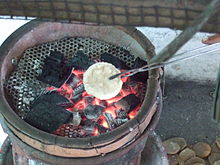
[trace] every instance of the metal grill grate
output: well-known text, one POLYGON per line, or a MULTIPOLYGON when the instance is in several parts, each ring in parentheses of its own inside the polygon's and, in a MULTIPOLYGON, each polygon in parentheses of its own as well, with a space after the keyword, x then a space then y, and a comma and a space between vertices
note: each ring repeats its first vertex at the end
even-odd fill
MULTIPOLYGON (((74 56, 79 47, 83 47, 85 54, 89 57, 94 60, 99 60, 100 55, 105 52, 107 52, 118 57, 120 59, 127 63, 128 66, 132 67, 135 57, 132 55, 129 56, 126 49, 121 47, 116 46, 105 42, 89 38, 75 37, 77 38, 64 38, 64 39, 42 44, 28 49, 23 53, 23 55, 19 61, 16 69, 11 75, 8 80, 6 84, 6 88, 9 92, 13 100, 14 105, 18 111, 18 115, 23 118, 29 109, 30 103, 37 97, 44 92, 47 85, 37 80, 38 75, 42 72, 43 63, 45 58, 50 54, 50 50, 56 50, 63 53, 66 60, 71 60, 74 56)), ((13 60, 16 61, 16 59, 13 60)))

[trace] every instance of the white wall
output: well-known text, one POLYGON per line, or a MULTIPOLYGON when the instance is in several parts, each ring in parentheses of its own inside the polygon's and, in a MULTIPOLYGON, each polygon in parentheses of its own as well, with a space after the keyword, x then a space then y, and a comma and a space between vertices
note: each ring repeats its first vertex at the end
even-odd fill
MULTIPOLYGON (((214 82, 216 79, 220 62, 220 51, 216 53, 212 53, 198 57, 185 61, 170 65, 166 67, 166 73, 169 77, 176 78, 183 80, 192 80, 201 82, 212 81, 214 82)), ((181 31, 177 30, 173 30, 166 28, 154 28, 144 27, 138 29, 143 32, 151 41, 155 46, 156 50, 156 52, 158 52, 163 48, 177 36, 181 31)), ((192 39, 185 44, 178 52, 179 53, 188 50, 194 49, 205 45, 201 43, 201 40, 206 37, 211 35, 212 34, 204 33, 198 33, 194 35, 192 39)))

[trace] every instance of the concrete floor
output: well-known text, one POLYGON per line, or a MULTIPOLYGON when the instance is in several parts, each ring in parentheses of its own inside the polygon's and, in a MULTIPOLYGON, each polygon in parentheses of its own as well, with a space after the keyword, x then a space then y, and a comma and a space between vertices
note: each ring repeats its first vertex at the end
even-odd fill
POLYGON ((213 102, 214 98, 213 95, 215 84, 211 83, 202 84, 197 82, 189 81, 181 81, 174 79, 167 78, 166 87, 165 94, 166 92, 166 97, 163 104, 163 111, 161 115, 160 121, 155 131, 161 136, 162 140, 169 138, 178 136, 179 137, 184 137, 189 144, 193 144, 198 141, 202 141, 206 142, 211 143, 217 138, 215 137, 220 137, 220 124, 213 120, 213 102))

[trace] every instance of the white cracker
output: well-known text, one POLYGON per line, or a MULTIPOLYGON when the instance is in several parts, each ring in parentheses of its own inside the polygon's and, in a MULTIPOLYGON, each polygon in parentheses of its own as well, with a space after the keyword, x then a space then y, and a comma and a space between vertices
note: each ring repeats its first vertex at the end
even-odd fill
POLYGON ((102 100, 109 99, 116 96, 120 91, 122 87, 123 82, 122 81, 120 78, 116 78, 112 80, 109 80, 109 77, 120 72, 115 66, 109 63, 104 62, 100 62, 94 64, 87 69, 83 76, 83 81, 85 89, 87 93, 92 95, 102 100))

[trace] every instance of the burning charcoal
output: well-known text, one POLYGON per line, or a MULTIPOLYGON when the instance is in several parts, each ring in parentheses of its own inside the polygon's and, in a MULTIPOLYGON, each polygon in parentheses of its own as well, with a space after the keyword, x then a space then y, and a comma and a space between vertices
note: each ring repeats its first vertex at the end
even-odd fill
POLYGON ((85 70, 89 68, 89 66, 90 66, 96 62, 90 60, 83 52, 84 51, 80 50, 78 52, 77 50, 76 56, 74 56, 71 63, 72 67, 74 67, 74 69, 83 70, 85 70))
POLYGON ((104 108, 104 107, 97 105, 88 105, 84 111, 84 115, 85 115, 87 119, 96 120, 98 120, 101 115, 104 108))
POLYGON ((97 128, 99 133, 101 134, 106 133, 111 130, 109 130, 109 129, 102 126, 98 124, 96 124, 96 128, 97 128))
POLYGON ((42 95, 36 99, 34 101, 32 105, 30 106, 33 107, 38 104, 42 102, 47 102, 51 104, 58 105, 69 105, 71 104, 67 98, 63 96, 56 92, 52 92, 42 95))
MULTIPOLYGON (((141 72, 136 74, 132 76, 131 75, 131 80, 135 81, 139 81, 145 83, 147 82, 148 76, 148 71, 144 72, 141 72)), ((135 69, 141 67, 148 64, 147 63, 147 62, 143 60, 138 57, 137 57, 134 63, 133 69, 135 69)))
POLYGON ((113 116, 109 113, 105 112, 104 115, 105 118, 110 128, 110 129, 114 129, 116 127, 115 124, 113 116))
POLYGON ((86 96, 84 97, 86 105, 88 105, 92 104, 94 100, 94 96, 86 96))
POLYGON ((43 74, 39 75, 38 79, 43 82, 51 85, 58 88, 64 83, 70 74, 72 69, 69 65, 65 65, 64 62, 64 55, 61 53, 57 51, 51 51, 49 56, 44 60, 44 64, 43 66, 42 73, 43 74))
POLYGON ((83 130, 84 130, 86 135, 93 135, 94 134, 95 126, 95 122, 94 122, 91 120, 86 120, 84 126, 83 125, 83 130))
POLYGON ((73 116, 72 121, 71 123, 75 126, 79 126, 81 122, 82 119, 79 113, 80 112, 72 112, 73 116))
POLYGON ((71 100, 73 103, 77 103, 78 101, 82 99, 82 94, 77 94, 79 95, 74 95, 71 99, 71 100))
POLYGON ((128 117, 127 112, 121 109, 116 111, 117 113, 117 118, 123 119, 127 119, 128 117))
POLYGON ((76 95, 81 94, 85 91, 84 86, 82 83, 81 85, 77 86, 74 90, 74 95, 76 95))
POLYGON ((71 87, 74 88, 78 85, 76 84, 80 82, 80 80, 76 75, 72 74, 71 75, 67 81, 66 83, 71 87))
POLYGON ((101 100, 100 105, 101 106, 105 108, 109 105, 108 104, 105 100, 101 100))
POLYGON ((116 107, 126 111, 128 113, 129 113, 134 109, 140 104, 140 99, 136 96, 133 94, 129 94, 131 95, 128 95, 124 97, 120 100, 117 102, 115 104, 116 107))
POLYGON ((121 69, 126 69, 126 70, 130 69, 125 62, 114 56, 108 53, 104 53, 102 54, 101 55, 101 61, 106 62, 113 64, 116 68, 121 69))
POLYGON ((24 120, 31 125, 36 127, 37 128, 50 133, 54 132, 60 125, 71 122, 72 117, 72 113, 66 110, 61 107, 54 104, 50 104, 52 103, 45 100, 41 102, 40 102, 33 107, 27 114, 26 118, 24 120))

